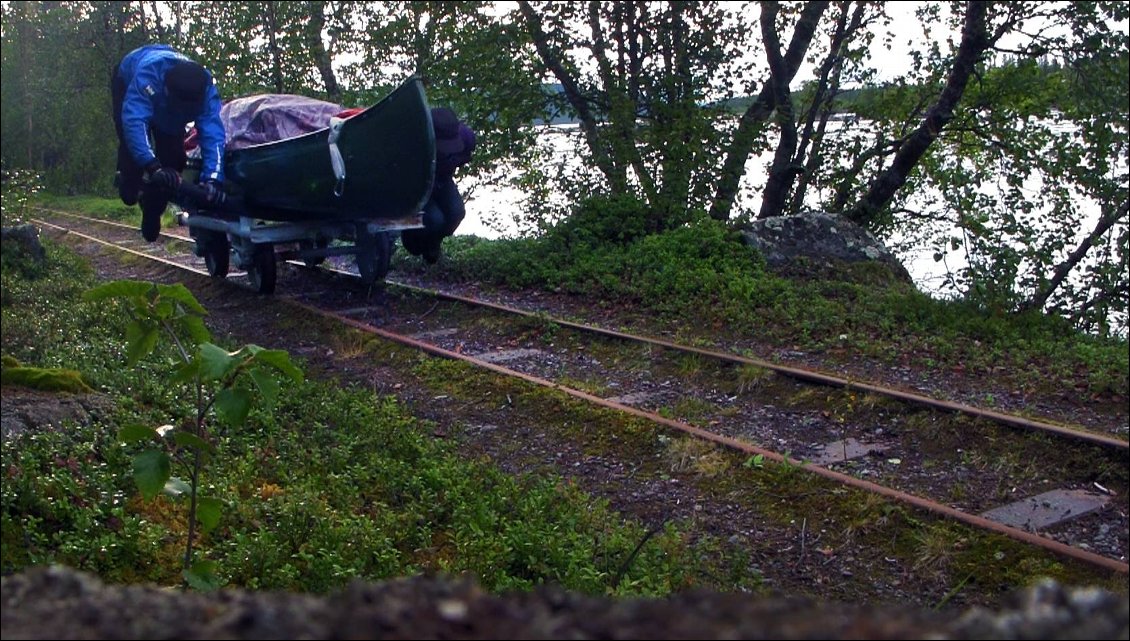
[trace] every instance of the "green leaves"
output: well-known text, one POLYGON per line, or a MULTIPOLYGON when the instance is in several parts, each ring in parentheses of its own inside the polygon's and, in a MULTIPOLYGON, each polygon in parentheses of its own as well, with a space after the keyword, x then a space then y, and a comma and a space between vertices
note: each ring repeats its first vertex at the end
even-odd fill
POLYGON ((281 374, 295 382, 303 382, 303 373, 293 365, 286 351, 265 349, 254 345, 248 345, 235 352, 229 352, 213 344, 206 343, 201 345, 196 358, 196 370, 203 381, 219 381, 222 386, 214 398, 218 418, 224 423, 233 426, 241 425, 249 415, 254 399, 254 391, 258 391, 266 409, 273 408, 278 396, 280 386, 274 375, 281 374))
POLYGON ((210 340, 210 334, 205 326, 202 318, 198 316, 185 316, 181 318, 181 325, 194 343, 202 343, 210 340))
POLYGON ((171 464, 168 454, 155 450, 148 450, 134 457, 133 464, 133 475, 140 491, 147 500, 152 500, 157 494, 163 490, 171 474, 171 464))
POLYGON ((138 424, 131 424, 123 427, 119 432, 119 440, 126 444, 150 440, 158 440, 159 436, 156 430, 150 427, 138 424))
POLYGON ((173 439, 176 444, 183 447, 198 449, 202 452, 213 453, 215 450, 214 446, 195 434, 183 431, 178 431, 174 433, 173 439))
POLYGON ((134 320, 126 328, 127 352, 127 360, 130 365, 134 365, 147 355, 152 352, 156 345, 159 337, 159 328, 154 324, 146 321, 134 320))
POLYGON ((250 411, 251 403, 251 395, 249 391, 244 389, 229 389, 219 391, 215 398, 217 413, 222 422, 234 426, 242 425, 250 411))
MULTIPOLYGON (((287 352, 248 345, 232 353, 212 343, 202 317, 207 313, 187 288, 180 284, 171 286, 135 281, 116 281, 92 289, 83 296, 88 301, 122 300, 132 318, 126 325, 127 359, 133 365, 155 351, 162 335, 171 337, 182 358, 169 372, 171 381, 189 386, 197 399, 196 423, 187 430, 176 430, 170 425, 159 429, 137 424, 126 425, 119 431, 119 439, 125 443, 153 442, 169 450, 149 449, 133 457, 133 476, 144 498, 152 499, 161 491, 174 498, 191 497, 189 520, 200 522, 202 532, 209 532, 219 524, 223 503, 219 498, 198 496, 201 463, 216 453, 216 448, 207 438, 208 408, 213 408, 216 420, 237 427, 246 421, 254 405, 257 390, 268 409, 273 407, 279 396, 280 385, 275 377, 280 374, 296 382, 303 382, 303 373, 292 363, 287 352), (189 473, 189 482, 171 475, 173 462, 184 465, 189 473)), ((199 589, 215 589, 222 584, 215 562, 201 561, 185 568, 182 574, 187 584, 199 589)), ((186 556, 186 567, 192 557, 194 530, 190 528, 186 556)))
POLYGON ((183 496, 191 496, 193 491, 191 485, 178 477, 171 477, 166 483, 164 487, 164 493, 173 498, 179 498, 183 496))
POLYGON ((270 366, 289 378, 294 382, 301 383, 304 379, 303 373, 297 367, 292 364, 288 353, 282 350, 267 350, 254 345, 249 345, 246 349, 252 353, 257 361, 270 366))
POLYGON ((93 288, 83 295, 83 300, 96 301, 118 298, 134 298, 145 297, 156 285, 140 281, 126 280, 117 280, 93 288))
POLYGON ((206 381, 219 380, 229 373, 238 364, 231 353, 211 343, 206 343, 200 346, 197 356, 199 366, 198 372, 202 379, 206 381))
POLYGON ((224 582, 217 574, 218 564, 213 561, 201 560, 192 565, 192 567, 183 571, 182 575, 188 585, 200 591, 212 591, 217 589, 222 586, 224 582))
POLYGON ((273 375, 261 368, 250 370, 249 375, 259 390, 266 407, 273 408, 277 401, 280 385, 273 375))
POLYGON ((749 468, 762 469, 764 466, 764 455, 759 453, 751 456, 746 459, 743 464, 744 467, 749 468))
POLYGON ((206 380, 219 380, 244 370, 261 373, 268 370, 274 370, 290 378, 295 382, 302 382, 304 377, 301 371, 293 365, 287 352, 280 350, 268 350, 255 345, 248 345, 235 352, 229 352, 211 343, 205 343, 200 346, 198 357, 200 364, 199 374, 206 380))
MULTIPOLYGON (((82 298, 88 301, 101 301, 118 300, 124 303, 132 319, 126 328, 127 360, 131 366, 154 351, 162 331, 170 336, 178 346, 183 340, 196 345, 210 340, 210 335, 203 323, 203 317, 207 312, 183 284, 168 285, 130 280, 120 280, 107 283, 87 291, 82 298)), ((188 359, 182 351, 182 358, 188 359)))
POLYGON ((196 517, 200 523, 204 532, 209 532, 215 528, 219 522, 223 505, 222 501, 216 498, 206 497, 202 497, 197 499, 197 510, 196 517))

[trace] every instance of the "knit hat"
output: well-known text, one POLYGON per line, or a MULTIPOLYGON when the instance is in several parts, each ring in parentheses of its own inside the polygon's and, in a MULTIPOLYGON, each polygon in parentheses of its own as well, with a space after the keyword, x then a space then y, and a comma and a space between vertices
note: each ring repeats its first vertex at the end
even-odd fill
POLYGON ((464 151, 464 142, 460 134, 460 122, 457 116, 451 109, 439 107, 431 110, 434 132, 435 130, 436 148, 437 154, 455 154, 464 151))
POLYGON ((209 76, 204 67, 194 61, 184 60, 177 63, 166 72, 165 83, 170 105, 176 110, 194 114, 200 111, 203 105, 205 95, 209 82, 209 76))

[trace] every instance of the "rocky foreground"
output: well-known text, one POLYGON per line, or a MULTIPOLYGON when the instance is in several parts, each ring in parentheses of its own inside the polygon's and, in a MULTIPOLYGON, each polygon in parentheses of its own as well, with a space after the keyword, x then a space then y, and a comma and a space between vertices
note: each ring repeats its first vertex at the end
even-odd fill
POLYGON ((229 590, 199 594, 160 587, 106 585, 93 576, 60 567, 38 568, 1 579, 0 635, 5 639, 308 639, 386 638, 391 639, 770 639, 1127 639, 1130 634, 1130 607, 1124 598, 1101 590, 1045 584, 1016 593, 998 612, 977 608, 959 612, 884 608, 693 591, 663 599, 615 599, 588 597, 545 586, 531 593, 494 596, 467 579, 417 577, 378 583, 357 582, 338 593, 322 597, 288 593, 229 590))

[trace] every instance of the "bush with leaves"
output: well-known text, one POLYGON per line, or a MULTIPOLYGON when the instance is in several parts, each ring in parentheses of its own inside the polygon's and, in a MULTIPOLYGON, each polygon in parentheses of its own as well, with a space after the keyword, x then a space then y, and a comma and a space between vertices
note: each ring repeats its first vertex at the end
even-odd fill
POLYGON ((567 246, 583 245, 592 246, 602 246, 606 245, 625 246, 659 230, 651 228, 649 208, 646 203, 631 195, 597 195, 579 202, 572 215, 546 232, 546 241, 560 240, 567 246))
POLYGON ((179 358, 171 373, 171 381, 186 385, 196 396, 195 418, 182 430, 170 425, 156 427, 138 424, 125 425, 120 432, 120 440, 130 443, 148 442, 153 445, 133 458, 134 478, 143 496, 150 500, 162 492, 174 497, 188 497, 188 532, 184 557, 183 578, 187 584, 199 589, 212 589, 220 585, 214 562, 194 560, 194 550, 197 522, 205 533, 215 527, 220 520, 222 505, 220 499, 200 495, 202 466, 216 451, 209 428, 213 422, 232 427, 243 425, 258 396, 267 410, 274 406, 281 386, 275 375, 280 374, 299 383, 304 377, 285 351, 265 349, 251 344, 232 353, 214 344, 203 320, 206 311, 186 287, 134 281, 115 281, 94 288, 84 295, 88 301, 123 299, 130 318, 126 331, 128 362, 133 365, 154 351, 162 335, 171 340, 179 358), (175 463, 187 474, 187 481, 172 474, 175 463))

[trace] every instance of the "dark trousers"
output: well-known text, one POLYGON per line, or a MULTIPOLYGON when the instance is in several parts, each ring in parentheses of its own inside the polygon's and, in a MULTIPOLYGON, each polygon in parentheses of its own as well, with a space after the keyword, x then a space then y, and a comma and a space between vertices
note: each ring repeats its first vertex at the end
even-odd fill
MULTIPOLYGON (((125 82, 115 69, 111 82, 112 114, 119 143, 117 161, 119 195, 127 206, 136 203, 143 186, 142 177, 144 168, 138 165, 130 153, 123 136, 122 107, 126 90, 125 82)), ((161 165, 175 169, 179 172, 185 168, 187 162, 183 134, 165 134, 150 127, 148 132, 153 142, 154 150, 161 165)), ((158 214, 163 211, 168 201, 169 194, 156 190, 151 190, 152 194, 142 194, 142 210, 158 210, 158 214)))
POLYGON ((452 176, 437 176, 431 195, 423 209, 423 229, 413 229, 402 232, 402 244, 409 253, 419 255, 430 249, 438 249, 442 239, 453 234, 465 216, 465 206, 461 195, 452 176))
POLYGON ((423 219, 426 231, 437 238, 441 238, 452 235, 465 216, 465 205, 452 176, 443 177, 437 176, 429 201, 425 204, 423 219))

